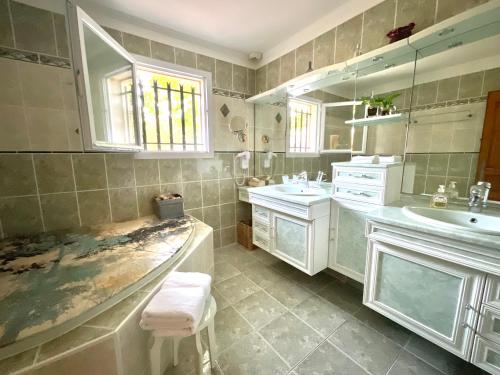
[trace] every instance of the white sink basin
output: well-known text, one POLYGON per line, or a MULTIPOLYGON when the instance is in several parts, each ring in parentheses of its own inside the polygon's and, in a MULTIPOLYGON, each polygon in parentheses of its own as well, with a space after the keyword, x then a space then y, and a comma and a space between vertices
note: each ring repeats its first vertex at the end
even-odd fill
POLYGON ((500 217, 493 216, 477 213, 444 209, 440 209, 421 207, 412 207, 406 206, 402 208, 405 215, 414 219, 431 225, 464 230, 494 235, 500 235, 500 217))
POLYGON ((310 196, 314 196, 326 194, 326 190, 319 188, 306 188, 298 186, 281 185, 277 185, 272 187, 275 191, 285 194, 289 195, 310 196))

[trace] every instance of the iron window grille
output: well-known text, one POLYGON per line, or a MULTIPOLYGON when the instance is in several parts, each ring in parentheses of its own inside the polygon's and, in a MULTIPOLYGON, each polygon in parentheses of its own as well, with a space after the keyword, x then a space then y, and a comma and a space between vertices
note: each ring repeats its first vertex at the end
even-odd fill
POLYGON ((308 154, 318 154, 319 118, 319 103, 307 100, 294 98, 288 100, 289 122, 288 153, 294 154, 292 153, 308 154))

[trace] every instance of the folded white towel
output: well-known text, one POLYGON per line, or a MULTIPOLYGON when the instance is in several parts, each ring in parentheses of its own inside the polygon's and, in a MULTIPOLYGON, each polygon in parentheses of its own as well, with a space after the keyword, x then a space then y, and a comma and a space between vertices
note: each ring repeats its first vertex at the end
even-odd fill
POLYGON ((163 283, 162 288, 179 287, 201 287, 203 290, 206 298, 210 293, 212 279, 210 275, 204 273, 190 272, 171 272, 167 277, 163 283))
POLYGON ((154 330, 153 332, 153 336, 158 337, 185 337, 190 336, 194 334, 196 330, 194 329, 176 329, 178 330, 170 329, 160 329, 158 330, 154 330))
POLYGON ((186 287, 182 288, 162 288, 151 300, 142 313, 142 317, 140 325, 143 329, 154 330, 168 324, 169 327, 175 327, 176 323, 179 329, 188 329, 195 330, 200 322, 204 309, 206 297, 203 288, 197 287, 186 287), (159 324, 161 320, 163 324, 159 324))
POLYGON ((379 162, 379 156, 377 155, 366 156, 356 155, 351 158, 351 162, 361 163, 374 164, 378 164, 379 162))
POLYGON ((395 163, 400 162, 402 161, 402 157, 399 155, 393 155, 391 156, 379 156, 379 162, 382 163, 395 163))

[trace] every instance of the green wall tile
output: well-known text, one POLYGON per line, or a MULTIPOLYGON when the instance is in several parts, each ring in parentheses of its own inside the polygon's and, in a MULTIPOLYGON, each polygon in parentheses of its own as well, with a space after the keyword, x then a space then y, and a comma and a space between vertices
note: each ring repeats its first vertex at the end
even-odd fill
POLYGON ((182 175, 182 180, 183 182, 190 181, 199 181, 201 180, 201 176, 200 172, 198 168, 198 161, 195 159, 182 159, 181 161, 182 175))
POLYGON ((215 59, 204 55, 198 54, 197 57, 197 69, 205 71, 212 73, 212 84, 215 84, 214 77, 215 79, 215 59))
POLYGON ((0 199, 0 218, 5 236, 27 235, 33 233, 41 232, 43 229, 38 198, 35 196, 31 196, 27 197, 22 197, 4 198, 0 199))
POLYGON ((314 44, 314 69, 317 69, 326 66, 334 64, 335 41, 335 37, 336 29, 332 29, 324 33, 315 39, 314 44))
POLYGON ((286 54, 282 56, 281 55, 280 62, 281 69, 280 74, 280 83, 286 82, 287 81, 295 77, 296 76, 295 65, 295 55, 296 51, 292 50, 286 54))
POLYGON ((234 243, 236 240, 236 228, 237 227, 233 226, 232 227, 222 228, 220 232, 221 239, 220 240, 221 242, 221 246, 225 246, 234 243))
POLYGON ((220 207, 218 206, 212 206, 208 207, 203 207, 203 222, 215 229, 221 228, 220 227, 220 207))
MULTIPOLYGON (((296 74, 297 76, 307 72, 309 67, 309 63, 313 61, 313 41, 311 41, 297 48, 295 57, 296 63, 296 74)), ((269 70, 268 72, 268 81, 269 79, 269 70)))
MULTIPOLYGON (((423 105, 435 103, 437 97, 438 85, 437 81, 433 81, 419 85, 418 89, 417 98, 417 105, 423 105)), ((418 75, 418 70, 417 73, 418 75)))
POLYGON ((449 154, 431 154, 429 158, 428 171, 428 175, 446 175, 448 166, 449 158, 449 154))
POLYGON ((256 79, 255 74, 256 76, 256 71, 252 69, 247 69, 247 88, 246 93, 253 95, 255 94, 255 86, 256 82, 255 81, 256 79))
POLYGON ((175 62, 180 65, 193 68, 196 68, 196 54, 190 51, 179 48, 175 48, 175 62))
POLYGON ((496 68, 494 69, 486 70, 484 80, 483 95, 487 95, 489 91, 493 91, 500 90, 500 68, 496 68))
POLYGON ((447 175, 449 176, 468 177, 470 170, 471 166, 472 154, 451 154, 449 161, 448 171, 447 175))
POLYGON ((201 221, 203 221, 203 212, 201 208, 199 208, 195 209, 185 210, 185 214, 192 216, 201 221))
POLYGON ((151 41, 151 57, 157 59, 172 63, 175 63, 175 52, 174 47, 159 42, 153 41, 151 41))
POLYGON ((215 84, 214 86, 221 89, 232 90, 232 64, 221 60, 216 60, 216 65, 215 84))
POLYGON ((256 70, 256 94, 266 91, 267 73, 267 65, 264 66, 256 70))
POLYGON ((11 1, 10 3, 14 29, 16 48, 31 51, 44 53, 56 56, 57 55, 53 21, 51 12, 19 3, 15 1, 11 1))
POLYGON ((176 183, 170 183, 162 184, 161 187, 161 194, 166 194, 173 193, 183 195, 182 184, 183 183, 178 182, 176 183))
POLYGON ((78 203, 80 212, 81 224, 84 226, 89 226, 106 223, 110 222, 110 205, 107 190, 99 190, 97 191, 78 192, 78 203))
POLYGON ((104 158, 104 154, 73 154, 73 164, 77 190, 89 190, 106 188, 106 179, 104 158))
POLYGON ((396 27, 399 27, 407 25, 411 22, 415 22, 415 27, 413 30, 413 34, 414 34, 434 24, 434 18, 436 6, 436 0, 398 0, 397 4, 396 19, 396 27))
POLYGON ((461 1, 453 0, 438 0, 438 6, 436 18, 438 23, 443 20, 456 15, 476 6, 484 3, 489 0, 459 0, 461 1))
POLYGON ((45 226, 47 231, 75 228, 80 225, 78 214, 77 200, 76 193, 61 193, 45 195, 41 195, 40 198, 42 210, 45 226))
POLYGON ((137 218, 137 199, 136 192, 135 188, 122 188, 120 189, 113 189, 109 191, 110 202, 111 206, 112 217, 113 221, 118 222, 130 220, 137 218))
POLYGON ((125 49, 131 53, 138 54, 144 56, 150 56, 150 41, 147 39, 138 36, 123 32, 122 34, 123 38, 123 45, 125 49))
POLYGON ((230 203, 235 201, 235 194, 236 192, 235 183, 233 179, 223 179, 219 181, 220 187, 220 203, 230 203))
POLYGON ((14 42, 12 32, 12 26, 8 10, 8 0, 0 0, 0 45, 10 47, 14 47, 14 42))
POLYGON ((440 185, 445 185, 446 181, 446 177, 444 176, 427 176, 426 180, 425 191, 426 194, 432 194, 436 193, 439 186, 440 185))
POLYGON ((69 192, 75 190, 75 182, 73 174, 73 170, 71 160, 71 155, 67 154, 34 154, 34 160, 36 173, 39 191, 41 194, 61 192, 69 192))
POLYGON ((462 76, 460 78, 459 98, 461 99, 466 98, 477 97, 481 95, 482 91, 482 85, 484 72, 476 72, 478 73, 473 73, 462 76))
POLYGON ((230 226, 234 226, 235 222, 235 208, 236 208, 234 203, 230 203, 228 204, 224 204, 220 206, 221 224, 222 228, 230 226))
POLYGON ((33 165, 31 155, 27 154, 4 154, 0 156, 0 196, 18 196, 23 195, 36 194, 36 186, 33 165))
POLYGON ((247 68, 239 65, 233 65, 233 91, 239 92, 241 93, 245 93, 247 89, 247 68))
POLYGON ((178 159, 162 159, 159 161, 160 175, 160 181, 163 185, 165 183, 180 182, 182 181, 181 166, 181 161, 178 159))
POLYGON ((201 182, 187 182, 183 184, 183 191, 184 205, 185 209, 189 209, 198 208, 202 207, 202 199, 201 182))
POLYGON ((218 205, 219 203, 219 181, 217 180, 213 180, 211 181, 202 181, 202 186, 203 206, 209 206, 218 205))
POLYGON ((364 12, 363 23, 363 31, 361 49, 363 53, 366 53, 373 50, 388 44, 390 39, 386 35, 388 31, 392 30, 394 26, 396 4, 396 0, 386 0, 364 12))
POLYGON ((137 197, 139 212, 139 216, 145 216, 154 214, 153 207, 153 200, 154 196, 160 194, 160 185, 155 185, 152 186, 137 187, 137 197))
POLYGON ((438 87, 437 102, 442 102, 452 100, 456 100, 458 97, 458 93, 459 83, 460 77, 453 77, 446 79, 438 81, 438 87))
POLYGON ((343 62, 354 57, 356 53, 356 47, 360 45, 361 41, 362 19, 362 15, 358 15, 345 22, 337 27, 335 59, 335 63, 343 62))
POLYGON ((153 185, 158 185, 160 182, 158 164, 158 160, 154 159, 134 159, 134 168, 135 172, 136 186, 153 185))
POLYGON ((121 45, 123 46, 123 36, 121 31, 111 28, 103 26, 103 29, 116 41, 121 45))
POLYGON ((54 26, 57 45, 57 52, 58 56, 69 58, 70 57, 68 45, 68 39, 66 29, 66 23, 64 15, 57 14, 53 14, 54 20, 54 26))
POLYGON ((115 154, 109 153, 105 155, 106 167, 109 188, 131 187, 135 186, 134 174, 133 155, 129 154, 115 154))
POLYGON ((268 64, 267 71, 267 88, 268 90, 274 88, 278 86, 280 81, 280 59, 276 59, 268 64))

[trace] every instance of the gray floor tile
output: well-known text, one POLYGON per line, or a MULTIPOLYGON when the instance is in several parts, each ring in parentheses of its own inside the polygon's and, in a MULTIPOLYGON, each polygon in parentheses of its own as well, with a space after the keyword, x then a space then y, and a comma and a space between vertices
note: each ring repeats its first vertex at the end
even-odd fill
POLYGON ((238 253, 237 256, 234 256, 226 259, 229 262, 241 271, 243 271, 248 268, 258 264, 258 265, 262 265, 261 264, 254 256, 250 255, 248 250, 246 250, 246 253, 238 253))
POLYGON ((291 279, 296 282, 303 287, 308 289, 314 292, 318 291, 324 287, 333 280, 333 277, 323 272, 321 272, 313 276, 310 276, 302 272, 296 274, 295 273, 290 276, 291 279))
POLYGON ((234 345, 228 350, 221 354, 218 361, 223 372, 228 375, 272 375, 287 374, 288 367, 260 336, 256 333, 252 333, 241 340, 234 345))
POLYGON ((238 269, 231 264, 226 262, 227 261, 222 261, 224 262, 215 263, 214 270, 214 283, 217 283, 225 280, 235 276, 241 273, 238 269))
POLYGON ((233 343, 253 331, 252 327, 231 307, 228 307, 222 310, 218 310, 215 317, 215 329, 218 353, 227 348, 233 343))
POLYGON ((334 331, 348 319, 352 318, 352 316, 329 302, 319 297, 314 295, 302 302, 290 310, 311 326, 321 333, 325 337, 329 336, 334 331))
POLYGON ((441 372, 404 350, 400 354, 397 360, 393 366, 390 370, 387 375, 443 375, 441 372))
POLYGON ((276 282, 270 286, 264 289, 271 295, 288 308, 291 308, 297 305, 312 295, 312 293, 306 289, 289 280, 285 279, 276 282))
POLYGON ((466 362, 458 357, 423 338, 414 334, 413 334, 405 348, 408 351, 444 373, 450 375, 471 375, 482 374, 483 372, 475 366, 466 362))
POLYGON ((284 276, 288 278, 293 278, 291 277, 296 276, 303 272, 283 261, 280 261, 272 265, 272 268, 284 276))
POLYGON ((212 296, 215 298, 217 306, 217 310, 221 310, 230 305, 230 304, 220 293, 215 286, 213 286, 211 292, 212 296))
POLYGON ((295 369, 295 372, 299 375, 367 375, 367 372, 365 371, 345 355, 326 341, 322 344, 295 369))
POLYGON ((376 331, 366 326, 354 319, 343 324, 328 340, 338 348, 340 348, 364 368, 374 375, 385 375, 397 357, 402 348, 376 331))
POLYGON ((363 306, 359 311, 354 314, 355 317, 380 333, 394 341, 403 347, 407 343, 411 335, 410 331, 400 325, 367 307, 363 306))
POLYGON ((240 274, 216 284, 215 285, 217 289, 224 298, 226 298, 229 303, 235 303, 256 292, 261 289, 257 285, 248 279, 245 275, 240 274))
MULTIPOLYGON (((191 336, 185 338, 181 340, 179 347, 179 362, 178 366, 169 368, 165 373, 165 375, 179 375, 194 374, 196 371, 198 361, 197 358, 198 354, 196 348, 195 340, 195 336, 191 336)), ((206 345, 202 344, 203 350, 203 368, 210 368, 210 360, 208 348, 206 345)))
POLYGON ((303 359, 314 349, 320 344, 322 338, 309 327, 290 313, 286 313, 273 321, 259 331, 281 356, 287 361, 289 365, 293 366, 303 359))
POLYGON ((362 291, 348 284, 335 280, 328 284, 317 293, 338 307, 350 313, 354 313, 358 311, 362 306, 362 291))
POLYGON ((250 252, 251 255, 253 256, 259 261, 264 264, 268 266, 270 266, 279 262, 280 262, 280 260, 266 251, 261 249, 257 249, 250 252))
POLYGON ((263 291, 258 291, 235 304, 234 308, 257 329, 265 325, 287 311, 283 306, 265 292, 263 291))
POLYGON ((283 276, 271 268, 260 264, 255 264, 248 268, 244 269, 243 273, 254 282, 258 285, 265 289, 266 288, 276 283, 277 282, 285 279, 283 276))

